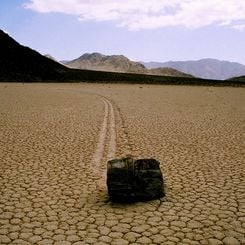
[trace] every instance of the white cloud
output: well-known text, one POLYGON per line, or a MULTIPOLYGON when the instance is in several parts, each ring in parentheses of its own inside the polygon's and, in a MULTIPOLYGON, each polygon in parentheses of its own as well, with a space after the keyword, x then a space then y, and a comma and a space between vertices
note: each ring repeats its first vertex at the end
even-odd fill
POLYGON ((245 31, 245 24, 236 24, 238 25, 234 25, 233 27, 238 30, 241 31, 245 31))
POLYGON ((227 26, 244 31, 245 19, 245 0, 30 0, 25 4, 25 8, 33 10, 42 13, 58 12, 75 16, 82 21, 116 21, 119 26, 125 27, 131 30, 150 29, 154 29, 171 26, 183 26, 187 28, 198 28, 211 25, 218 25, 227 26))

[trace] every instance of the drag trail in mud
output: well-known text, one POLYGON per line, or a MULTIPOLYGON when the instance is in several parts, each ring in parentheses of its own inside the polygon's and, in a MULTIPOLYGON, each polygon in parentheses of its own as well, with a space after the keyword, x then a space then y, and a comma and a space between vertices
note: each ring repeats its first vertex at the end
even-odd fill
POLYGON ((94 165, 95 174, 96 174, 98 178, 97 183, 97 187, 100 188, 105 185, 106 178, 105 167, 106 165, 104 161, 108 162, 107 161, 112 159, 115 158, 116 150, 116 131, 115 116, 114 109, 111 102, 108 99, 104 98, 100 98, 104 105, 104 116, 100 129, 98 138, 98 142, 96 148, 92 161, 94 165))

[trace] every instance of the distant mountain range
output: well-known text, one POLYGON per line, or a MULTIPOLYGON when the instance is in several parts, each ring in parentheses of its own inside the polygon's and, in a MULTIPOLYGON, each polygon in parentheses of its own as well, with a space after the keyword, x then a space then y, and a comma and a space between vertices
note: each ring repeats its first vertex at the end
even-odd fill
MULTIPOLYGON (((210 81, 191 78, 162 76, 157 76, 146 74, 137 74, 127 73, 111 72, 76 69, 71 69, 55 61, 55 59, 48 55, 45 56, 30 48, 20 44, 6 33, 0 30, 0 82, 84 82, 94 82, 133 83, 162 84, 206 84, 210 81)), ((140 68, 145 66, 138 64, 140 68)))
POLYGON ((204 79, 186 76, 184 74, 170 68, 151 69, 150 72, 154 74, 164 73, 164 76, 158 75, 151 75, 147 69, 142 65, 136 62, 136 64, 125 57, 119 56, 114 57, 114 63, 120 66, 120 61, 118 64, 118 60, 124 60, 122 67, 128 67, 134 72, 132 67, 136 67, 141 71, 145 69, 147 73, 140 74, 132 73, 112 72, 69 68, 57 62, 50 56, 46 57, 31 48, 21 45, 6 33, 0 30, 0 82, 91 82, 124 83, 153 84, 173 84, 177 85, 181 84, 196 85, 240 86, 244 86, 245 82, 245 76, 232 80, 221 81, 204 79), (129 66, 125 66, 125 62, 129 62, 129 66))
POLYGON ((162 63, 160 62, 141 62, 145 67, 150 68, 167 67, 176 69, 182 72, 190 74, 196 77, 198 77, 208 79, 212 79, 223 80, 244 75, 245 75, 245 65, 243 65, 239 63, 226 61, 222 61, 215 59, 200 59, 202 60, 194 61, 171 61, 162 63))
POLYGON ((168 76, 183 77, 193 77, 191 76, 207 79, 222 80, 231 79, 229 78, 245 75, 245 65, 238 63, 226 61, 222 61, 215 59, 203 59, 196 61, 171 61, 162 63, 160 62, 135 62, 130 60, 126 57, 122 55, 113 55, 109 56, 98 53, 92 53, 90 54, 86 53, 76 59, 69 61, 65 61, 62 63, 71 68, 91 70, 95 70, 117 72, 145 74, 168 76))
POLYGON ((164 76, 187 77, 192 77, 191 75, 184 73, 172 68, 165 68, 147 69, 142 63, 132 61, 126 57, 122 55, 111 55, 111 56, 98 53, 86 53, 76 59, 69 61, 64 61, 62 63, 71 68, 90 70, 104 71, 117 72, 129 73, 144 74, 159 75, 164 76))

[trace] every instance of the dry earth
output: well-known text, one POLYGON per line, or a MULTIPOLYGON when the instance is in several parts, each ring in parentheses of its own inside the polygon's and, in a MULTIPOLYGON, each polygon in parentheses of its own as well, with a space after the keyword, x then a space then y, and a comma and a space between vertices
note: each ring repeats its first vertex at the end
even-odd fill
POLYGON ((117 245, 132 244, 161 244, 170 245, 179 244, 228 245, 245 244, 245 167, 244 163, 245 109, 245 88, 230 88, 171 86, 78 84, 0 84, 0 244, 76 245, 85 244, 113 244, 117 245), (137 157, 153 157, 160 161, 165 178, 166 197, 159 200, 129 204, 116 204, 109 201, 105 184, 106 164, 108 159, 125 155, 130 154, 137 157))

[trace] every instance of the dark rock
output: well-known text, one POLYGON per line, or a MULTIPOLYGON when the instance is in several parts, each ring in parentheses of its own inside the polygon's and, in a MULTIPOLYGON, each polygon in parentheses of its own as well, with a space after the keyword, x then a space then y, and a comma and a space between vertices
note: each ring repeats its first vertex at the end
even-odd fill
POLYGON ((159 165, 159 162, 154 159, 141 159, 135 160, 130 157, 125 158, 112 160, 108 162, 107 175, 107 183, 108 191, 109 195, 112 200, 121 202, 134 201, 150 200, 152 199, 164 197, 163 178, 159 165))

